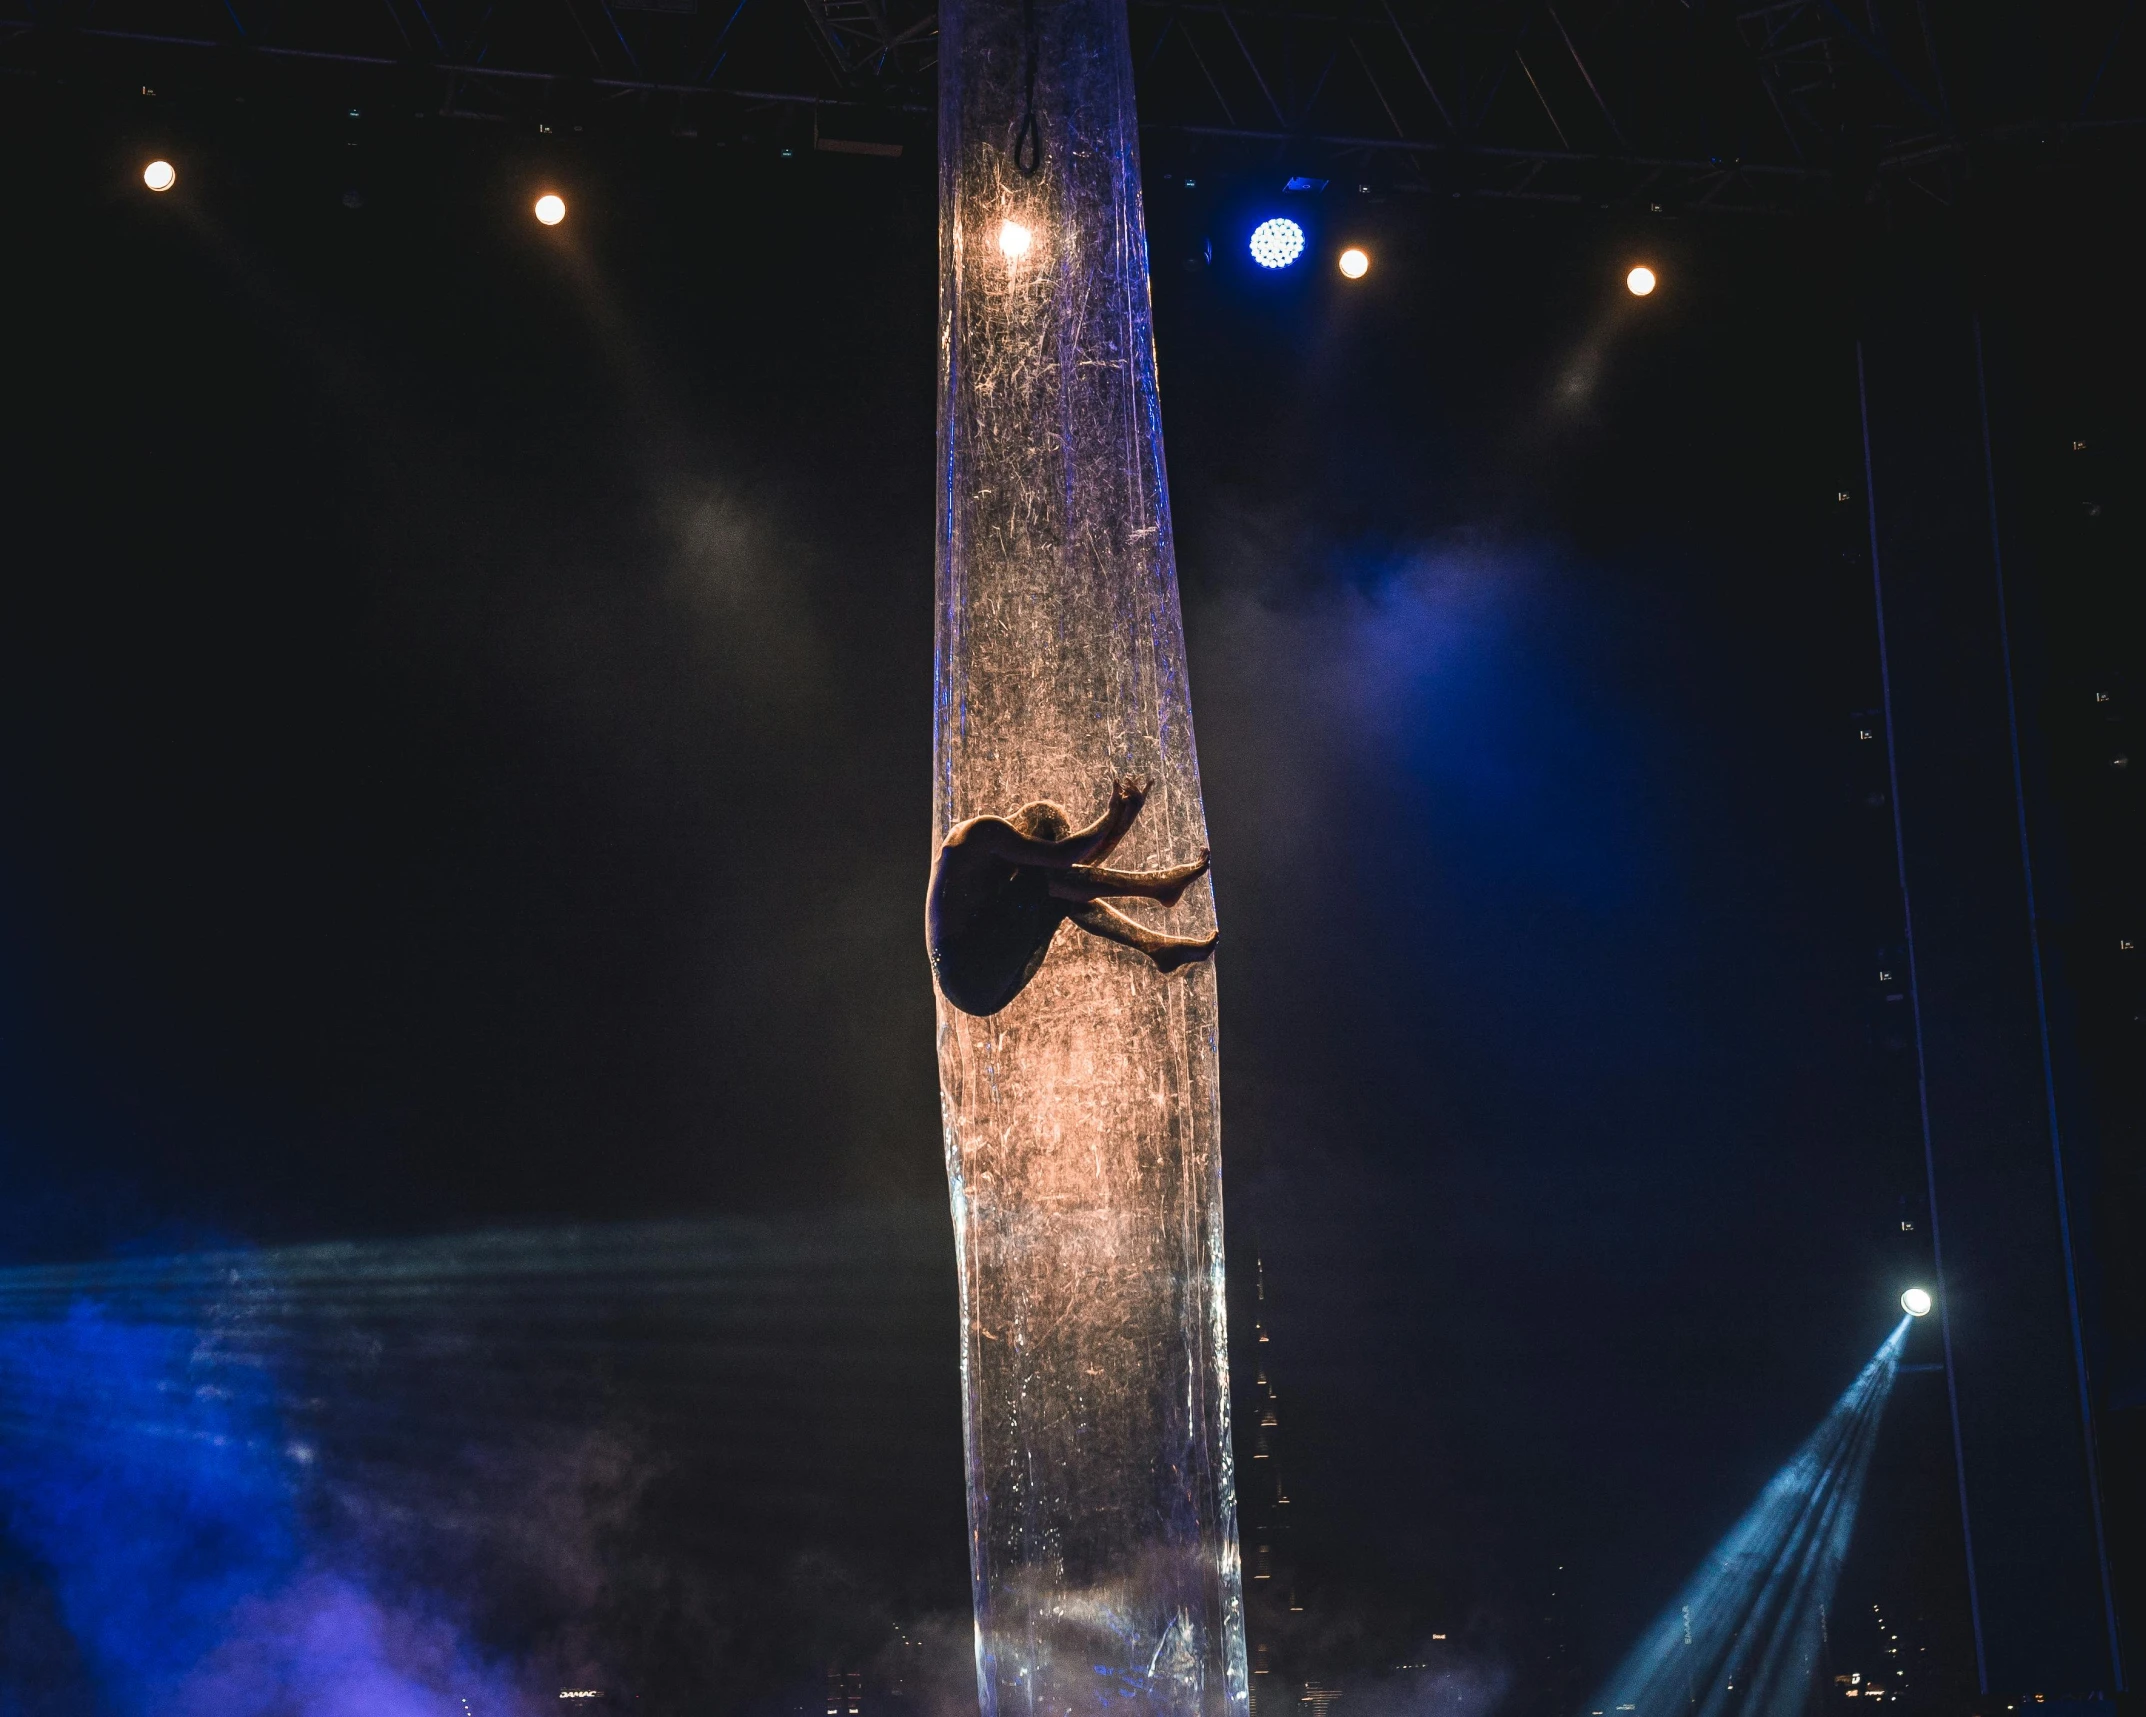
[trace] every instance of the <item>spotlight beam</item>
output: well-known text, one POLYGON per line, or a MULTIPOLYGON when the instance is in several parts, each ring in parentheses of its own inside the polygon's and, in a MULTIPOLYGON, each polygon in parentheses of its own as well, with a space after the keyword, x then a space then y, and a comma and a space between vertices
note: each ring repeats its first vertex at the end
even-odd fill
MULTIPOLYGON (((56 1358, 102 1331, 169 1356, 189 1380, 303 1443, 321 1470, 435 1463, 440 1451, 542 1426, 581 1427, 604 1408, 590 1378, 629 1378, 634 1399, 668 1437, 764 1467, 783 1458, 754 1427, 825 1416, 830 1377, 853 1389, 895 1388, 937 1358, 944 1283, 938 1211, 823 1213, 805 1219, 676 1222, 482 1232, 417 1239, 323 1243, 0 1270, 0 1453, 134 1428, 153 1439, 182 1434, 183 1396, 108 1399, 56 1358)), ((840 1438, 876 1433, 838 1425, 840 1438)))
POLYGON ((1910 1319, 1904 1316, 1834 1407, 1623 1661, 1588 1710, 1636 1709, 1640 1717, 1729 1717, 1799 1717, 1808 1699, 1808 1665, 1816 1660, 1822 1611, 1830 1601, 1849 1543, 1880 1420, 1894 1384, 1910 1319))

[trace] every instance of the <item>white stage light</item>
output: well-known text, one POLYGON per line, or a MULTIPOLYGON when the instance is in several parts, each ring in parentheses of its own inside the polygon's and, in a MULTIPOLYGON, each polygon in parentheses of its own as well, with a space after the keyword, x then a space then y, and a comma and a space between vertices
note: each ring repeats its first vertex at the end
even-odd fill
POLYGON ((1643 297, 1653 293, 1657 284, 1657 276, 1651 268, 1641 265, 1632 268, 1625 279, 1628 290, 1635 296, 1643 297))
POLYGON ((174 166, 166 160, 156 159, 147 164, 143 171, 143 182, 150 191, 159 193, 167 191, 176 184, 176 172, 174 166))
POLYGON ((1305 230, 1291 219, 1277 217, 1262 222, 1252 233, 1249 246, 1251 256, 1261 267, 1272 270, 1289 266, 1302 255, 1306 242, 1305 230))
POLYGON ((998 238, 998 246, 1004 256, 1010 261, 1018 260, 1028 254, 1033 246, 1034 236, 1030 228, 1016 221, 1006 220, 1001 223, 998 238))
POLYGON ((1920 1287, 1911 1287, 1902 1294, 1900 1303, 1904 1311, 1913 1317, 1920 1318, 1927 1315, 1932 1309, 1934 1302, 1930 1292, 1920 1287))
POLYGON ((564 220, 566 213, 566 206, 563 198, 553 193, 545 193, 538 198, 532 208, 537 221, 547 226, 556 226, 564 220))
POLYGON ((1338 267, 1343 276, 1351 280, 1361 280, 1368 272, 1370 260, 1366 252, 1359 248, 1351 247, 1341 253, 1338 260, 1338 267))

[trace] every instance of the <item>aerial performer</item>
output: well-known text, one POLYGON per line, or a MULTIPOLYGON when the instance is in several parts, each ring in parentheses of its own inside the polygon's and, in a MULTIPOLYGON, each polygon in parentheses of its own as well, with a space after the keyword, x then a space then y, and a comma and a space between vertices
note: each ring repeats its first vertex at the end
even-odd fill
POLYGON ((941 845, 927 897, 927 943, 939 989, 953 1005, 974 1016, 999 1013, 1034 977, 1064 921, 1144 956, 1163 974, 1212 954, 1220 931, 1190 937, 1162 934, 1102 903, 1108 898, 1145 898, 1171 908, 1210 866, 1207 851, 1192 862, 1147 872, 1111 869, 1104 864, 1137 820, 1149 786, 1145 777, 1119 779, 1107 807, 1092 823, 1075 832, 1065 811, 1050 801, 1034 801, 1005 818, 979 815, 958 825, 941 845))

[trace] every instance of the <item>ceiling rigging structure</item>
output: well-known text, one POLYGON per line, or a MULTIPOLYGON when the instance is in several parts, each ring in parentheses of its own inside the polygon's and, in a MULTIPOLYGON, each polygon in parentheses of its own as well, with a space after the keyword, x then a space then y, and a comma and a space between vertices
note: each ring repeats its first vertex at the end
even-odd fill
MULTIPOLYGON (((1882 202, 1954 204, 1971 193, 2130 166, 2146 133, 2146 25, 2132 29, 2138 0, 1996 0, 1937 9, 1924 0, 1130 0, 1142 127, 1150 167, 1269 170, 1371 189, 1703 212, 1781 213, 1882 202)), ((375 110, 588 129, 637 128, 689 136, 888 156, 927 142, 935 106, 936 24, 933 0, 0 0, 0 103, 32 83, 374 106, 375 110)))

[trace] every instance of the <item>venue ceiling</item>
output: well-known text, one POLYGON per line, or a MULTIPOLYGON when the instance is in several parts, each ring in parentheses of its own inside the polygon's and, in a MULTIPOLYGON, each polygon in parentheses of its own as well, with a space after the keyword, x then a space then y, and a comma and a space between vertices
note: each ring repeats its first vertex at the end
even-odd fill
MULTIPOLYGON (((1371 189, 1689 211, 1783 213, 1865 205, 1944 206, 1984 190, 2127 167, 2146 128, 2146 26, 2132 28, 2135 0, 1933 6, 1918 0, 1129 0, 1143 134, 1150 170, 1272 171, 1371 189)), ((885 156, 929 146, 938 27, 933 0, 0 0, 0 103, 35 85, 181 98, 276 100, 563 129, 632 128, 712 141, 885 156)))

